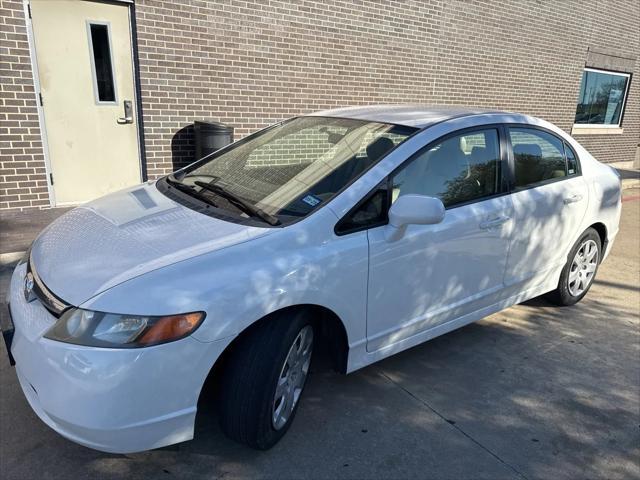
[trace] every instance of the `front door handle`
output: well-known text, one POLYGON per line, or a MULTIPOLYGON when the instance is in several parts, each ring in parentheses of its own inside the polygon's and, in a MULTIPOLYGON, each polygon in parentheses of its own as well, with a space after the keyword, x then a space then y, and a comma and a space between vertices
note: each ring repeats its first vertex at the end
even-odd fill
POLYGON ((567 205, 573 203, 579 202, 584 197, 580 194, 573 194, 563 199, 564 204, 567 205))
POLYGON ((132 101, 128 100, 123 101, 124 107, 124 117, 121 117, 117 119, 117 123, 120 124, 129 124, 133 123, 133 116, 132 101))
POLYGON ((499 227, 510 220, 510 217, 506 216, 501 216, 496 218, 482 222, 480 223, 479 227, 484 230, 488 230, 499 227))

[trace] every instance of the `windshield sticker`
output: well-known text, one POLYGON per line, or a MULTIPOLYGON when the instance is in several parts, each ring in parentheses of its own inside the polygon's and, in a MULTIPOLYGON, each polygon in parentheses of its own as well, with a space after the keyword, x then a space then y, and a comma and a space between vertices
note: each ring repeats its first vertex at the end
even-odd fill
POLYGON ((308 195, 303 198, 302 197, 302 201, 313 207, 314 207, 320 203, 322 203, 320 199, 312 195, 308 195))

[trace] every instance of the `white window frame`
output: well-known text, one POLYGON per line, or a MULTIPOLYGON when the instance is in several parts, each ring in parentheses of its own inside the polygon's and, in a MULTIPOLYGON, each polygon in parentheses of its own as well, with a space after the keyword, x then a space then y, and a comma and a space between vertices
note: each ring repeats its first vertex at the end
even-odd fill
MULTIPOLYGON (((627 96, 630 85, 630 78, 632 74, 594 68, 585 67, 583 70, 583 78, 584 76, 584 72, 590 72, 601 73, 609 75, 625 77, 627 78, 625 89, 623 93, 622 105, 621 107, 620 116, 617 124, 602 124, 580 123, 575 123, 575 112, 574 115, 574 120, 573 129, 578 130, 603 129, 613 129, 620 130, 626 106, 627 96)), ((576 110, 577 108, 577 102, 576 103, 576 110)))

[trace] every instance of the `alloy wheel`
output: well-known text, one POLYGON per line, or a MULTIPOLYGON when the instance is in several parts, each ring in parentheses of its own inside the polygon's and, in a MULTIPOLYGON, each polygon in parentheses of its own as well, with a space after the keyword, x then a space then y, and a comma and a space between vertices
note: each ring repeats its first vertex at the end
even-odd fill
POLYGON ((313 330, 311 326, 307 325, 301 329, 290 348, 279 375, 273 402, 272 413, 272 425, 275 430, 279 430, 285 426, 291 415, 298 401, 306 380, 312 355, 313 343, 313 330))
POLYGON ((581 244, 572 262, 568 277, 568 289, 570 294, 575 297, 579 296, 587 290, 593 279, 598 264, 599 258, 598 246, 594 240, 589 239, 581 244))

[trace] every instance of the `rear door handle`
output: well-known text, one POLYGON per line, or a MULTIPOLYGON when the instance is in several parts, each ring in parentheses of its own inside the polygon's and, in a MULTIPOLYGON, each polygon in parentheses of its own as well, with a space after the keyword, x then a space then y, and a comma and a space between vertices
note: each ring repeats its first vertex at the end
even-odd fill
POLYGON ((488 230, 499 227, 510 220, 510 217, 506 216, 501 216, 496 218, 482 222, 480 223, 479 227, 484 230, 488 230))
POLYGON ((583 196, 580 194, 574 194, 564 198, 563 201, 565 205, 578 202, 582 200, 583 196))

